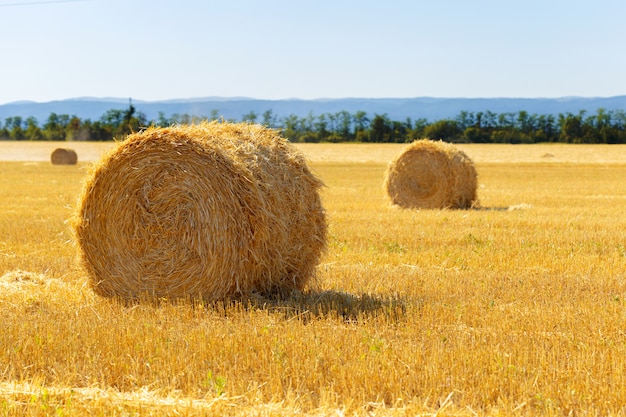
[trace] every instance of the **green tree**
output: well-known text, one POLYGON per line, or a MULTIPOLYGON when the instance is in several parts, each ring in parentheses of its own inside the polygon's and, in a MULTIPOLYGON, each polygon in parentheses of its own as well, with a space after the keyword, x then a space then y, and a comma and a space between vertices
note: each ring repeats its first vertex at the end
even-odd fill
POLYGON ((337 134, 337 119, 335 114, 327 113, 325 115, 328 121, 328 126, 327 128, 329 132, 328 136, 337 134))
POLYGON ((509 112, 505 112, 507 113, 501 113, 498 115, 498 119, 497 128, 500 130, 511 130, 515 127, 516 117, 515 113, 509 112))
POLYGON ((43 126, 43 134, 46 139, 52 141, 62 141, 66 139, 66 128, 68 124, 70 119, 69 115, 65 114, 57 115, 56 113, 52 112, 43 126))
POLYGON ((66 132, 66 141, 84 141, 91 140, 91 134, 90 130, 86 124, 79 117, 73 116, 70 120, 67 127, 66 132))
POLYGON ((471 126, 466 128, 463 132, 463 137, 464 141, 471 143, 488 143, 491 141, 491 137, 489 133, 484 129, 475 126, 471 126))
POLYGON ((317 137, 318 141, 323 141, 330 136, 330 132, 328 129, 328 123, 327 114, 322 114, 318 116, 317 121, 314 125, 315 129, 317 133, 317 137))
POLYGON ((392 127, 391 122, 387 114, 380 115, 376 113, 370 124, 370 129, 369 140, 372 142, 389 142, 390 135, 392 131, 392 127))
POLYGON ((124 110, 116 109, 110 109, 101 117, 101 121, 106 124, 112 127, 119 127, 123 123, 124 119, 124 110))
POLYGON ((25 139, 33 141, 39 140, 43 139, 43 134, 39 126, 36 118, 32 116, 26 119, 26 128, 24 133, 25 139))
POLYGON ((555 117, 552 115, 540 115, 537 119, 537 123, 535 135, 536 137, 535 142, 555 142, 558 138, 558 130, 555 123, 555 117))
POLYGON ((136 108, 132 105, 131 101, 128 108, 123 112, 123 118, 122 122, 118 127, 118 131, 117 135, 121 136, 140 131, 143 128, 147 126, 147 120, 144 114, 136 111, 136 108))
POLYGON ((388 138, 388 142, 397 143, 401 143, 406 142, 408 132, 410 128, 410 120, 407 126, 407 122, 393 121, 391 123, 391 130, 388 138))
MULTIPOLYGON (((363 136, 360 134, 368 129, 370 121, 365 111, 358 111, 353 115, 354 127, 354 136, 356 140, 359 140, 359 136, 363 136)), ((369 136, 367 139, 369 140, 369 136)))
POLYGON ((262 124, 267 127, 271 128, 275 128, 277 122, 276 117, 271 109, 267 110, 263 113, 263 119, 262 124))
POLYGON ((606 142, 611 143, 626 144, 626 112, 623 110, 617 110, 612 112, 611 121, 612 119, 612 127, 616 132, 614 136, 615 142, 606 142))
POLYGON ((316 118, 313 114, 311 110, 306 117, 307 118, 304 118, 300 119, 300 128, 303 133, 306 132, 312 132, 310 133, 316 132, 316 118))
POLYGON ((583 119, 585 111, 580 111, 578 115, 573 114, 568 112, 565 116, 559 113, 559 122, 562 140, 567 143, 581 143, 583 136, 583 119))
POLYGON ((5 118, 5 129, 7 130, 9 138, 13 140, 21 140, 25 139, 25 134, 23 120, 21 116, 16 116, 12 117, 5 118))
POLYGON ((171 125, 171 122, 166 118, 164 113, 161 111, 159 111, 158 114, 158 119, 155 124, 158 126, 162 127, 166 127, 171 125))
POLYGON ((513 130, 509 128, 497 128, 490 133, 491 142, 496 143, 519 143, 519 137, 518 133, 513 130))
POLYGON ((353 118, 351 114, 347 111, 341 111, 336 114, 337 126, 337 133, 340 138, 345 141, 354 139, 354 137, 351 132, 352 132, 352 124, 353 118))
POLYGON ((212 109, 210 113, 209 121, 214 121, 219 119, 220 117, 219 110, 217 109, 212 109))
POLYGON ((525 134, 529 134, 535 130, 536 130, 536 116, 532 115, 533 116, 529 115, 527 111, 519 111, 517 117, 516 126, 521 132, 525 134))
POLYGON ((90 120, 86 120, 83 124, 83 127, 88 133, 89 140, 96 141, 108 141, 113 140, 113 134, 110 126, 106 125, 101 121, 97 121, 91 122, 90 120))
POLYGON ((258 114, 253 111, 251 111, 248 113, 243 115, 242 117, 242 121, 245 122, 256 123, 258 116, 258 114))
POLYGON ((282 135, 289 140, 293 142, 299 142, 300 140, 301 133, 299 129, 300 121, 297 115, 292 114, 284 118, 283 122, 282 135))
POLYGON ((412 128, 408 134, 407 141, 412 141, 424 138, 424 130, 429 124, 426 118, 418 118, 413 124, 412 128))
POLYGON ((455 142, 459 140, 462 136, 462 132, 459 128, 457 122, 453 120, 447 120, 443 119, 445 120, 440 120, 425 127, 424 132, 424 136, 432 140, 442 140, 450 142, 455 142))
POLYGON ((476 123, 476 119, 474 114, 470 112, 465 111, 461 111, 457 117, 456 120, 458 128, 462 131, 471 126, 474 126, 476 123))

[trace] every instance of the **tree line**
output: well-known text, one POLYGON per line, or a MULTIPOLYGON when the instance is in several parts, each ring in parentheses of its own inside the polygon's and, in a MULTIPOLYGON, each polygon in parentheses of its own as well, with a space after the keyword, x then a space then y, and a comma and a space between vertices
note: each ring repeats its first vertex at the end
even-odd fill
MULTIPOLYGON (((376 114, 371 118, 364 110, 353 113, 345 111, 317 115, 277 117, 271 109, 259 114, 253 111, 243 115, 240 120, 228 120, 258 123, 279 130, 283 136, 293 142, 346 142, 405 143, 424 138, 460 143, 536 143, 549 142, 626 144, 626 112, 622 110, 612 110, 598 109, 594 115, 582 110, 575 114, 542 115, 530 114, 526 111, 497 113, 489 111, 481 112, 461 111, 456 117, 430 122, 423 118, 398 120, 392 120, 385 114, 376 114)), ((106 141, 123 138, 127 134, 139 131, 148 126, 165 126, 220 119, 219 112, 214 109, 209 117, 199 117, 186 114, 175 114, 168 118, 161 112, 156 120, 150 120, 131 104, 127 109, 110 109, 96 121, 53 112, 41 126, 35 117, 22 118, 18 116, 5 118, 4 122, 0 121, 0 139, 9 140, 92 141, 106 141)))

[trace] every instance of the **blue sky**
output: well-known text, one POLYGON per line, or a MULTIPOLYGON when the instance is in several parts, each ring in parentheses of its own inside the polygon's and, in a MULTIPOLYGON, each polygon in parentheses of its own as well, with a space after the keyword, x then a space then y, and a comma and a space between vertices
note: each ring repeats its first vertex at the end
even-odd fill
POLYGON ((225 0, 221 1, 203 0, 0 0, 0 103, 24 100, 47 101, 86 96, 155 100, 215 96, 245 96, 259 99, 373 97, 516 97, 613 96, 626 94, 626 0, 527 0, 523 1, 489 0, 309 0, 225 0))

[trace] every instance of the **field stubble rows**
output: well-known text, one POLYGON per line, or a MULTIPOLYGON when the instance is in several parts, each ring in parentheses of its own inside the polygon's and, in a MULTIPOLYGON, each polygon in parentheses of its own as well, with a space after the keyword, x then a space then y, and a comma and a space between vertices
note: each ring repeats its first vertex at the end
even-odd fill
POLYGON ((329 249, 319 267, 319 283, 309 291, 278 300, 259 298, 239 302, 205 305, 163 301, 160 305, 126 305, 94 296, 78 266, 68 222, 86 172, 84 166, 53 166, 43 161, 7 161, 0 163, 0 199, 4 208, 0 228, 0 312, 3 318, 0 345, 0 415, 118 414, 327 415, 567 415, 626 414, 626 352, 626 240, 625 148, 553 145, 506 148, 468 145, 468 154, 478 163, 480 210, 402 210, 386 206, 381 185, 385 162, 401 150, 401 146, 303 145, 313 169, 327 183, 322 195, 329 219, 329 249))

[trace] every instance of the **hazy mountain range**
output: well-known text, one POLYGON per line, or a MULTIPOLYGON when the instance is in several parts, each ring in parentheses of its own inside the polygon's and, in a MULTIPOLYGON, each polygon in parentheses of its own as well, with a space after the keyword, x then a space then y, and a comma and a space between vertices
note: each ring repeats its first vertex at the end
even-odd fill
MULTIPOLYGON (((354 114, 358 111, 365 111, 370 118, 377 114, 385 114, 392 120, 403 121, 409 118, 413 120, 424 118, 431 122, 437 120, 456 117, 461 111, 475 112, 488 111, 499 113, 526 111, 530 114, 577 114, 581 109, 592 115, 600 108, 626 111, 626 95, 611 97, 514 98, 437 98, 429 97, 407 98, 353 98, 305 100, 299 99, 266 100, 241 97, 215 97, 153 101, 131 100, 136 110, 144 113, 149 120, 157 120, 160 112, 168 118, 175 114, 186 114, 199 117, 222 116, 226 119, 241 120, 242 116, 251 112, 256 113, 260 122, 264 112, 271 110, 274 116, 280 119, 293 114, 299 117, 344 111, 354 114)), ((99 120, 104 113, 111 109, 127 109, 129 104, 129 98, 98 98, 84 97, 42 103, 26 101, 14 102, 0 105, 0 121, 4 122, 7 117, 19 116, 26 118, 33 116, 42 124, 46 121, 50 113, 75 115, 82 119, 99 120)))

